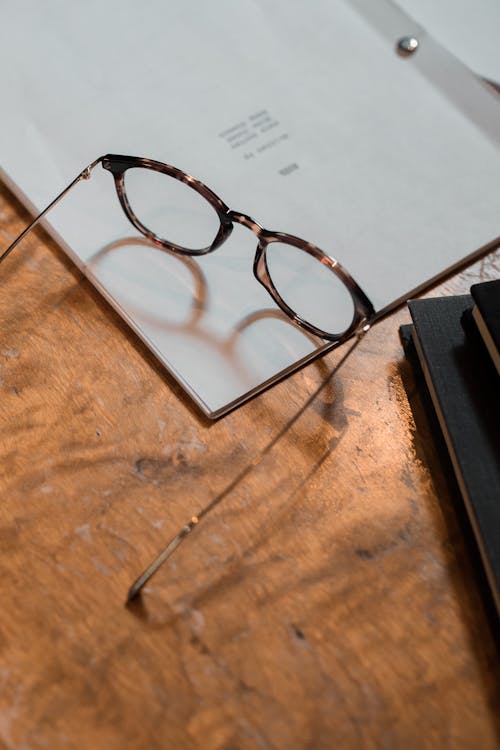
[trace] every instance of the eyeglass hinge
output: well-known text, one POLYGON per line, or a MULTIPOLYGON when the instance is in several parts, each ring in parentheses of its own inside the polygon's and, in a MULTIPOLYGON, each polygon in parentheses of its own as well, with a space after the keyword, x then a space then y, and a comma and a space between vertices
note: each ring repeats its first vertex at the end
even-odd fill
MULTIPOLYGON (((99 158, 95 160, 84 169, 80 174, 78 178, 79 179, 87 180, 90 179, 92 171, 99 163, 103 162, 103 157, 99 157, 99 158)), ((103 165, 104 167, 104 162, 103 165)))
POLYGON ((361 323, 360 325, 355 332, 355 335, 358 339, 359 340, 364 337, 371 327, 371 323, 366 319, 364 319, 361 323))

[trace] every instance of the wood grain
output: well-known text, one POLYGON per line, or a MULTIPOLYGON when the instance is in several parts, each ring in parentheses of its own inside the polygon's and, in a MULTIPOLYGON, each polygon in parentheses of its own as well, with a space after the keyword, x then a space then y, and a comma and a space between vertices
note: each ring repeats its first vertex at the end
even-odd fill
MULTIPOLYGON (((498 748, 500 740, 500 693, 498 628, 452 476, 430 429, 399 344, 397 329, 409 317, 403 309, 376 325, 337 370, 346 346, 307 368, 214 424, 203 418, 155 360, 42 231, 29 236, 1 267, 0 330, 2 448, 1 489, 0 741, 7 748, 148 748, 202 748, 206 750, 330 750, 334 748, 498 748), (127 608, 123 604, 129 584, 174 533, 253 461, 255 467, 199 526, 149 584, 140 602, 127 608), (314 401, 296 418, 306 401, 323 384, 314 401), (272 449, 268 445, 289 424, 272 449)), ((474 281, 499 276, 500 253, 491 253, 430 293, 464 293, 474 281)), ((27 221, 27 216, 5 189, 0 190, 0 240, 5 247, 27 221)))

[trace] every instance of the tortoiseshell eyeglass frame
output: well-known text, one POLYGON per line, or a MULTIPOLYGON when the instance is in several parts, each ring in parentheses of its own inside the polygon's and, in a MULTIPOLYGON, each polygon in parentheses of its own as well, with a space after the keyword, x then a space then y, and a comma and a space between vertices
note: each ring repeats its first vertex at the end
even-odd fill
POLYGON ((165 163, 146 158, 108 154, 92 162, 51 202, 11 244, 0 257, 0 263, 50 209, 79 181, 89 179, 92 171, 99 163, 112 174, 120 203, 128 219, 138 231, 160 247, 183 255, 200 256, 213 252, 227 240, 233 229, 234 223, 240 224, 251 230, 257 237, 258 243, 253 263, 253 272, 256 279, 263 285, 274 301, 292 321, 302 328, 323 339, 334 342, 344 341, 354 333, 367 329, 375 315, 375 311, 368 297, 347 271, 339 262, 316 246, 294 235, 266 229, 250 216, 231 209, 207 186, 181 170, 165 163), (125 172, 132 168, 141 168, 158 172, 180 181, 203 197, 216 212, 219 220, 219 228, 211 244, 201 249, 192 249, 177 245, 155 234, 143 224, 135 214, 128 200, 125 185, 125 172), (353 304, 353 320, 347 329, 334 333, 320 329, 301 317, 283 300, 270 275, 266 257, 267 247, 274 242, 279 242, 299 248, 329 268, 343 284, 350 294, 353 304))

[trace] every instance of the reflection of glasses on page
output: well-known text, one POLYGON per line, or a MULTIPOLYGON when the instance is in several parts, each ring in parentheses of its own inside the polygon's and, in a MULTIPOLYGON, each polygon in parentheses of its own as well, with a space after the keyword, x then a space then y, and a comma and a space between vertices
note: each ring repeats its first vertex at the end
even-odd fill
POLYGON ((204 255, 217 249, 230 235, 235 222, 245 226, 257 235, 258 243, 253 264, 254 276, 265 288, 279 307, 298 325, 311 333, 333 342, 344 340, 367 325, 374 315, 374 309, 368 298, 346 270, 329 255, 314 245, 293 235, 267 230, 247 215, 230 209, 205 185, 177 168, 150 159, 115 155, 106 155, 95 160, 46 207, 0 256, 0 263, 49 210, 79 181, 90 177, 93 168, 99 164, 113 175, 120 203, 127 217, 138 230, 156 244, 171 251, 192 256, 204 255))

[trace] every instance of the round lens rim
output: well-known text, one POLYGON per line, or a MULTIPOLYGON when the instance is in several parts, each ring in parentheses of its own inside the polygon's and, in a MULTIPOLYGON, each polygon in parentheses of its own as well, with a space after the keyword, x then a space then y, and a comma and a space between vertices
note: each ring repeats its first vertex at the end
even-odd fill
POLYGON ((199 256, 208 254, 218 248, 231 234, 233 227, 232 221, 228 217, 229 209, 218 196, 203 183, 177 168, 154 160, 136 157, 114 156, 103 161, 103 167, 112 172, 119 201, 128 219, 137 230, 155 244, 165 249, 174 251, 187 256, 199 256), (181 182, 195 191, 210 204, 211 208, 215 210, 219 220, 219 228, 212 242, 203 248, 188 248, 172 242, 156 234, 141 222, 135 213, 128 199, 125 182, 125 175, 128 170, 136 168, 146 169, 164 174, 181 182))
POLYGON ((334 258, 318 247, 296 236, 278 232, 264 232, 261 238, 256 251, 253 268, 255 277, 266 289, 276 303, 298 326, 319 337, 331 341, 342 341, 348 338, 364 324, 372 320, 375 314, 374 308, 368 298, 344 267, 334 258), (272 279, 267 260, 267 252, 269 245, 275 242, 291 245, 311 255, 317 260, 327 266, 337 277, 348 291, 353 303, 353 318, 347 329, 341 332, 332 332, 321 329, 300 316, 288 304, 281 296, 272 279))

